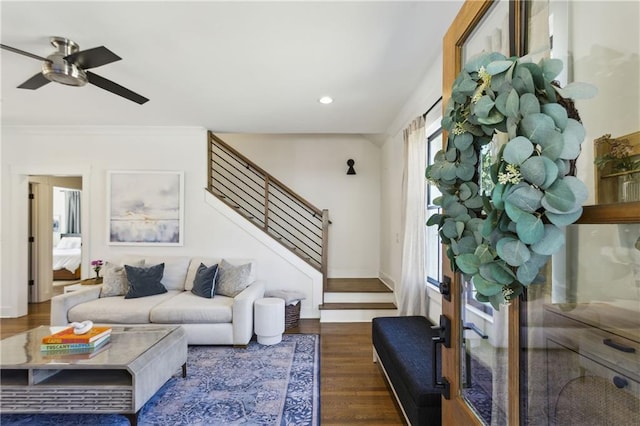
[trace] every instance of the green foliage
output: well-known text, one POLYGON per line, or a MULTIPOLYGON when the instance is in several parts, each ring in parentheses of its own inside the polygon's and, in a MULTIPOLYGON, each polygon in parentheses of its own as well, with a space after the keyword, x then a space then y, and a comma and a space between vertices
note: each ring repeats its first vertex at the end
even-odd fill
POLYGON ((507 58, 498 53, 483 53, 470 59, 453 84, 451 98, 445 109, 442 125, 448 135, 446 146, 435 157, 435 162, 426 171, 426 177, 437 185, 443 195, 434 201, 443 208, 443 213, 431 216, 427 225, 437 226, 453 269, 472 277, 478 301, 489 302, 496 308, 522 294, 524 287, 540 282, 540 272, 551 256, 564 245, 564 234, 561 228, 575 222, 582 213, 582 203, 587 199, 587 189, 579 179, 568 175, 570 161, 578 157, 586 133, 579 121, 569 118, 564 105, 557 102, 559 97, 581 99, 595 95, 595 87, 582 83, 573 83, 562 89, 551 84, 562 69, 562 62, 557 59, 542 60, 539 64, 522 63, 515 58, 507 58), (497 132, 506 133, 509 141, 499 152, 497 162, 489 167, 485 164, 482 170, 491 170, 490 176, 479 176, 482 147, 488 144, 497 132), (481 180, 493 184, 487 193, 480 193, 477 182, 481 180))
POLYGON ((517 136, 508 143, 505 147, 503 154, 504 161, 516 165, 520 165, 531 156, 534 150, 534 147, 531 141, 525 137, 521 136, 517 136))

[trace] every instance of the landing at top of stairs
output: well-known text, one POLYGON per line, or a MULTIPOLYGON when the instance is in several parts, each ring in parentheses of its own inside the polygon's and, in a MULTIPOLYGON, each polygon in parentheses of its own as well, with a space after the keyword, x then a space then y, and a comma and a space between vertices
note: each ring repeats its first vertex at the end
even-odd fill
POLYGON ((327 278, 327 287, 324 292, 354 292, 361 293, 365 292, 372 293, 392 293, 392 290, 388 287, 378 278, 327 278))

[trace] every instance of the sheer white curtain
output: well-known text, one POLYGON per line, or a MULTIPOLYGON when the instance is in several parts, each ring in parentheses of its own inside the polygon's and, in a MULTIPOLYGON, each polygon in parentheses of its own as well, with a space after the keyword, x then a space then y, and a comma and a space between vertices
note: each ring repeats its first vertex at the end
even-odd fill
POLYGON ((415 119, 404 131, 405 159, 403 177, 403 203, 402 214, 404 231, 403 236, 401 279, 396 294, 400 315, 426 315, 427 307, 425 285, 425 252, 426 230, 425 195, 426 182, 425 178, 426 160, 426 142, 425 121, 422 116, 415 119))

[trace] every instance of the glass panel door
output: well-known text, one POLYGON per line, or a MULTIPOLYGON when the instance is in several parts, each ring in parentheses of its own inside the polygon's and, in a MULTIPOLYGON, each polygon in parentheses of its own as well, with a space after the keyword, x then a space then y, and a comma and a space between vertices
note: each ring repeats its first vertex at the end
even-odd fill
POLYGON ((502 307, 499 311, 493 310, 489 304, 477 302, 474 297, 473 284, 468 280, 462 280, 463 296, 461 300, 462 325, 463 325, 461 348, 462 389, 461 394, 466 402, 486 425, 506 425, 508 416, 508 323, 507 306, 502 307))
POLYGON ((522 374, 523 410, 523 425, 562 425, 569 424, 592 425, 637 425, 640 418, 640 222, 631 223, 581 224, 568 226, 566 233, 567 244, 564 252, 554 258, 553 271, 543 285, 531 287, 523 304, 522 345, 525 354, 522 374))
POLYGON ((521 304, 520 330, 521 362, 520 374, 521 414, 520 424, 529 425, 637 425, 640 418, 640 203, 634 194, 635 168, 640 166, 640 80, 639 76, 640 28, 637 23, 640 12, 640 3, 620 1, 569 2, 562 0, 535 0, 527 3, 527 54, 536 62, 542 51, 534 47, 549 43, 549 56, 563 60, 564 68, 558 79, 562 87, 572 82, 587 82, 599 88, 597 98, 576 101, 575 105, 587 132, 576 166, 576 176, 587 185, 589 195, 584 212, 578 223, 566 228, 564 249, 553 257, 542 284, 529 287, 521 304))
MULTIPOLYGON (((508 415, 508 318, 506 306, 496 312, 489 304, 476 301, 473 285, 469 279, 460 278, 461 287, 460 308, 462 329, 460 346, 461 370, 461 394, 464 400, 485 425, 503 425, 507 423, 508 415)), ((471 57, 482 52, 498 52, 510 57, 510 34, 509 2, 504 1, 495 3, 484 15, 462 46, 462 64, 466 63, 471 57)), ((487 148, 485 157, 491 163, 491 152, 496 151, 502 136, 496 135, 493 142, 487 148)), ((484 192, 490 193, 491 189, 482 185, 483 168, 480 164, 480 185, 484 192)), ((491 167, 487 163, 484 168, 491 167)))
MULTIPOLYGON (((513 369, 510 343, 513 339, 509 325, 518 306, 504 306, 499 310, 493 310, 490 305, 476 301, 472 283, 466 281, 461 274, 453 274, 449 258, 443 254, 442 259, 443 284, 451 283, 451 299, 443 298, 443 315, 451 320, 451 348, 442 347, 443 376, 450 384, 450 398, 443 398, 443 425, 473 424, 506 425, 517 421, 517 414, 513 417, 513 399, 517 403, 517 394, 512 391, 518 387, 508 373, 513 369)), ((447 103, 453 82, 465 62, 474 55, 484 52, 500 52, 507 56, 512 56, 516 39, 514 14, 519 8, 519 2, 501 1, 466 1, 444 39, 444 49, 443 100, 447 103)), ((486 157, 490 161, 492 152, 489 148, 486 157)), ((478 177, 482 173, 478 163, 478 177)), ((445 133, 443 140, 448 140, 445 133)))

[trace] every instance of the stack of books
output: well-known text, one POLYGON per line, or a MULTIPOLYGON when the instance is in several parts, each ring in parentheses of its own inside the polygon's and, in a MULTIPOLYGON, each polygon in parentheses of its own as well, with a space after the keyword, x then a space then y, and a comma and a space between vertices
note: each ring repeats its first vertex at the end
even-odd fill
POLYGON ((47 336, 43 337, 41 348, 43 355, 50 356, 84 355, 82 357, 90 357, 102 351, 106 347, 111 335, 112 327, 100 326, 93 326, 86 334, 75 334, 72 326, 47 336))

